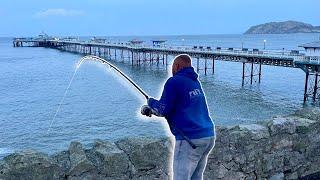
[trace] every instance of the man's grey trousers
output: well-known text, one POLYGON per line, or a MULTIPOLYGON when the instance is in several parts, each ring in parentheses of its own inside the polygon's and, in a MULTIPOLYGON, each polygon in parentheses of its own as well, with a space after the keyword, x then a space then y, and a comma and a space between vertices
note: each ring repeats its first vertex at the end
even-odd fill
POLYGON ((190 140, 198 147, 194 149, 190 146, 186 140, 177 140, 175 144, 174 154, 173 161, 173 180, 202 180, 204 171, 207 163, 208 156, 210 152, 213 148, 215 144, 215 137, 204 137, 206 138, 194 139, 190 140))

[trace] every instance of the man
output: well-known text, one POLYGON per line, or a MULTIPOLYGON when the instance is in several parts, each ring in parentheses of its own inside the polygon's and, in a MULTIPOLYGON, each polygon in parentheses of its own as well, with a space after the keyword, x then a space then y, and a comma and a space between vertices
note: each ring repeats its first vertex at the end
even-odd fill
POLYGON ((175 137, 176 141, 174 149, 173 166, 173 180, 202 180, 207 161, 208 156, 210 152, 214 147, 215 139, 214 123, 212 121, 209 114, 204 93, 198 78, 198 74, 196 73, 191 65, 191 57, 186 54, 182 54, 175 57, 172 67, 172 76, 166 81, 161 98, 158 100, 151 98, 148 99, 148 105, 142 106, 141 110, 141 114, 151 117, 151 113, 157 116, 165 117, 170 127, 171 132, 175 137), (194 148, 191 146, 193 145, 197 146, 194 148))

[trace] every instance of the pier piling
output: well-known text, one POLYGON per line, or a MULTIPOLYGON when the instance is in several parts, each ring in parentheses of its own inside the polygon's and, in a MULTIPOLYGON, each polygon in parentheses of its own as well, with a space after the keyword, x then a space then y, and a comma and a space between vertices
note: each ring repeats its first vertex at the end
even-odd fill
POLYGON ((154 46, 141 46, 139 41, 130 41, 133 42, 137 42, 138 44, 123 43, 119 42, 115 43, 105 41, 101 42, 93 41, 85 42, 78 39, 63 39, 59 40, 58 38, 41 39, 31 38, 15 38, 12 43, 13 47, 44 47, 57 49, 63 51, 67 51, 87 55, 93 55, 102 56, 109 59, 120 60, 123 62, 128 61, 132 66, 151 65, 156 64, 158 67, 161 63, 167 70, 168 62, 168 56, 172 57, 181 54, 187 54, 196 59, 196 68, 197 74, 204 69, 204 75, 208 75, 208 70, 212 67, 212 74, 215 74, 215 62, 216 60, 242 63, 242 87, 247 84, 252 85, 256 82, 261 84, 262 70, 262 65, 279 66, 295 68, 299 68, 305 71, 304 102, 306 102, 310 96, 314 102, 319 99, 319 92, 318 88, 320 79, 319 77, 318 66, 320 66, 320 57, 317 64, 310 63, 310 59, 303 54, 294 54, 281 50, 282 53, 270 51, 258 51, 255 49, 251 51, 234 48, 225 48, 217 47, 216 49, 208 48, 197 48, 197 46, 193 46, 193 48, 188 47, 154 46), (212 61, 212 66, 209 65, 212 61))

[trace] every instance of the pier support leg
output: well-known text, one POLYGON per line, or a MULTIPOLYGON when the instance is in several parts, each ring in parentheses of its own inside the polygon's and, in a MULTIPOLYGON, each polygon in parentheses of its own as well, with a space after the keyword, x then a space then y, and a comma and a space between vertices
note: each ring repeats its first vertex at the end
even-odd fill
POLYGON ((153 54, 154 53, 150 52, 150 61, 152 65, 153 63, 153 54))
POLYGON ((123 63, 124 61, 124 56, 123 49, 121 49, 121 59, 123 63))
POLYGON ((212 63, 212 74, 216 73, 215 72, 215 58, 213 56, 212 63))
POLYGON ((259 85, 261 81, 261 76, 262 64, 260 59, 259 68, 259 85))
POLYGON ((308 94, 307 90, 308 92, 308 88, 309 76, 309 72, 307 69, 306 74, 305 82, 304 95, 304 102, 308 101, 307 100, 308 94))
POLYGON ((251 86, 253 82, 253 74, 254 68, 253 70, 254 63, 252 61, 251 66, 251 68, 250 81, 251 86))
POLYGON ((134 62, 133 51, 131 51, 131 61, 132 67, 134 64, 134 62))
POLYGON ((315 69, 315 73, 314 77, 315 75, 315 80, 313 90, 313 101, 315 101, 317 97, 318 82, 318 67, 316 67, 315 69))
POLYGON ((205 58, 205 75, 207 75, 207 58, 205 58))
POLYGON ((246 78, 250 78, 250 84, 251 85, 254 83, 259 83, 261 82, 262 68, 262 64, 260 60, 254 59, 245 59, 241 62, 243 63, 242 72, 242 86, 243 86, 247 83, 249 83, 247 80, 246 82, 246 78), (250 65, 246 67, 246 64, 250 65), (254 78, 257 77, 256 79, 254 78))
POLYGON ((199 73, 199 57, 197 57, 197 73, 199 73))
POLYGON ((318 76, 320 75, 318 65, 306 65, 304 71, 305 69, 306 75, 305 81, 304 96, 304 101, 305 103, 308 99, 308 97, 312 97, 313 102, 314 101, 318 101, 319 103, 319 94, 318 87, 320 83, 320 79, 318 76))
POLYGON ((165 54, 163 52, 162 57, 162 64, 164 65, 165 54))
POLYGON ((140 57, 140 52, 136 53, 138 54, 138 65, 139 67, 141 62, 139 61, 141 60, 140 57))
POLYGON ((244 86, 245 74, 245 62, 243 62, 242 69, 243 69, 242 74, 242 86, 244 86))
POLYGON ((165 60, 165 64, 167 70, 168 63, 167 62, 168 58, 168 54, 166 54, 165 60))

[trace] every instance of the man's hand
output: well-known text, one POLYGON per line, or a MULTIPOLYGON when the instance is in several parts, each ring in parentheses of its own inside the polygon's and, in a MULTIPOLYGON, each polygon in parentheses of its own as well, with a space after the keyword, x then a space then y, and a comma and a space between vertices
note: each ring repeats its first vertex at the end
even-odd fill
POLYGON ((147 105, 143 105, 141 108, 141 114, 146 116, 151 117, 152 115, 152 109, 147 105))

